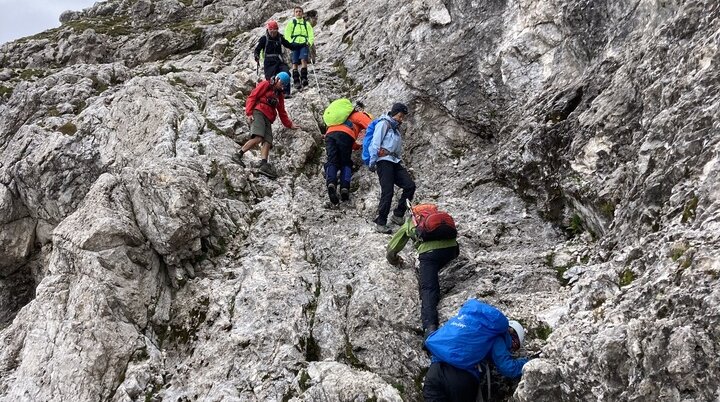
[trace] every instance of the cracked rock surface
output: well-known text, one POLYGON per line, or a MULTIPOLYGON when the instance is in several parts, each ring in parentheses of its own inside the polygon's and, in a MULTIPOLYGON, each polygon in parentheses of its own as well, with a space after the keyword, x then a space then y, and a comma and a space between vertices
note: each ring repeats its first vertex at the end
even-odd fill
POLYGON ((311 70, 311 85, 285 102, 298 131, 275 124, 271 160, 281 175, 274 181, 256 173, 259 152, 246 153, 243 167, 231 160, 250 133, 244 119, 244 101, 258 79, 251 51, 269 18, 286 24, 296 3, 223 0, 107 0, 85 10, 63 12, 60 27, 0 46, 0 401, 381 401, 420 401, 422 382, 429 360, 421 348, 416 254, 409 245, 398 268, 385 262, 386 235, 376 234, 372 223, 380 191, 376 176, 363 167, 354 174, 350 202, 329 209, 323 175, 322 110, 339 95, 362 99, 373 116, 385 113, 396 100, 409 104, 403 159, 417 183, 416 201, 437 203, 458 221, 461 255, 441 272, 440 321, 447 319, 471 296, 493 303, 528 329, 526 348, 544 355, 526 365, 521 383, 494 381, 497 400, 532 401, 705 401, 720 398, 720 288, 718 158, 720 5, 712 1, 529 0, 450 3, 428 0, 401 3, 312 1, 302 6, 318 10, 317 63, 311 70))

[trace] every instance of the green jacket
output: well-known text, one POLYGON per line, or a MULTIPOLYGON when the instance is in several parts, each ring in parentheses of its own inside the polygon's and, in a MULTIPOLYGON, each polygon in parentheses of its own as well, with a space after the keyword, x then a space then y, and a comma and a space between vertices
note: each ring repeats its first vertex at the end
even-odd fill
POLYGON ((407 219, 405 223, 398 230, 393 236, 390 241, 387 248, 387 256, 389 261, 396 258, 398 253, 406 246, 408 240, 412 239, 417 250, 421 254, 432 250, 444 248, 454 247, 458 244, 456 239, 440 240, 436 240, 424 242, 419 239, 417 235, 416 228, 411 219, 407 219))
POLYGON ((298 44, 307 44, 311 46, 314 42, 314 32, 311 24, 305 21, 305 19, 293 19, 286 25, 283 36, 288 42, 298 44))

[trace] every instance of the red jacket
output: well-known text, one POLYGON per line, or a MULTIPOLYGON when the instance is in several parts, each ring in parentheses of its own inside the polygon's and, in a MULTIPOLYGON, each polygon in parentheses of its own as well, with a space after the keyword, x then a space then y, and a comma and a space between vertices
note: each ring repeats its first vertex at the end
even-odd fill
POLYGON ((279 115, 281 121, 284 126, 288 128, 292 127, 292 123, 288 116, 284 106, 284 94, 282 89, 278 90, 274 89, 273 86, 269 80, 265 80, 257 84, 247 99, 245 110, 247 116, 252 116, 253 111, 257 110, 263 113, 272 124, 275 120, 276 116, 279 115), (277 98, 278 102, 274 108, 266 101, 270 98, 277 98))

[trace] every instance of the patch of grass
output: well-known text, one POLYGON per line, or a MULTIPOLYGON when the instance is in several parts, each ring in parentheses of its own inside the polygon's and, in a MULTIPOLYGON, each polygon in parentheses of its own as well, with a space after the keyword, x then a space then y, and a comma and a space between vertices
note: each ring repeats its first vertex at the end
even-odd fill
POLYGON ((130 35, 132 32, 131 25, 128 17, 113 17, 109 18, 100 17, 96 18, 84 18, 79 20, 70 21, 62 25, 80 33, 81 33, 88 29, 92 29, 99 34, 103 34, 114 37, 130 35))
POLYGON ((310 388, 309 382, 311 378, 310 377, 306 370, 301 370, 300 375, 300 377, 298 381, 298 384, 300 388, 303 392, 310 388))
POLYGON ((391 385, 396 389, 397 389, 400 394, 405 394, 405 387, 402 383, 396 382, 398 383, 392 382, 391 385))
POLYGON ((625 269, 619 276, 619 283, 620 287, 623 287, 628 285, 634 281, 635 280, 635 276, 633 272, 629 269, 625 269))
POLYGON ((671 252, 670 257, 673 261, 676 261, 682 257, 684 253, 688 250, 689 247, 685 244, 683 243, 674 246, 671 248, 671 252))
POLYGON ((0 98, 5 98, 9 99, 12 95, 13 91, 13 88, 2 86, 0 86, 0 98))
POLYGON ((65 135, 73 135, 77 132, 77 128, 76 125, 71 122, 68 122, 58 128, 58 131, 65 135))
POLYGON ((211 179, 215 177, 219 171, 219 165, 217 161, 213 159, 211 162, 211 165, 210 172, 208 175, 208 179, 211 179))
POLYGON ((569 282, 569 279, 564 278, 564 273, 570 268, 574 265, 571 264, 567 264, 569 265, 554 267, 556 271, 556 278, 561 285, 562 286, 567 286, 569 282))
POLYGON ((571 218, 567 230, 574 236, 578 235, 584 231, 583 223, 582 219, 579 214, 575 213, 571 218))
POLYGON ((687 223, 690 221, 695 219, 696 214, 696 210, 699 200, 697 196, 693 195, 690 200, 686 204, 683 213, 681 223, 687 223))
POLYGON ((229 177, 228 177, 226 169, 223 168, 222 171, 223 177, 223 181, 227 192, 230 197, 235 196, 237 192, 235 190, 230 181, 229 177))
POLYGON ((456 159, 460 159, 464 154, 464 150, 463 150, 459 148, 453 148, 452 150, 451 148, 450 154, 451 158, 456 159))
POLYGON ((539 327, 534 328, 530 331, 530 335, 534 338, 536 339, 540 339, 544 341, 546 341, 549 336, 552 332, 552 328, 548 325, 544 323, 540 323, 539 327))
POLYGON ((46 75, 46 71, 41 69, 24 69, 18 73, 18 77, 23 80, 30 80, 34 78, 41 78, 45 76, 46 75))
POLYGON ((600 211, 601 214, 607 219, 611 221, 614 219, 615 210, 616 208, 616 204, 612 202, 606 201, 607 202, 602 202, 599 207, 600 211))

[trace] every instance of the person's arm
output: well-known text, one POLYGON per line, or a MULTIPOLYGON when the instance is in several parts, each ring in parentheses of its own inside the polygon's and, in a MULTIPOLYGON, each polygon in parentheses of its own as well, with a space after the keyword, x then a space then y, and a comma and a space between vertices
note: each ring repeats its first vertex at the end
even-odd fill
POLYGON ((267 87, 270 83, 267 81, 263 81, 257 85, 251 92, 246 101, 245 111, 247 116, 252 116, 254 108, 257 104, 259 95, 267 91, 267 87))
POLYGON ((406 245, 409 239, 408 232, 412 224, 410 220, 407 220, 403 226, 401 226, 391 239, 388 245, 386 253, 386 258, 390 264, 395 265, 400 261, 398 255, 398 254, 406 245))
POLYGON ((306 25, 307 26, 308 44, 308 46, 312 46, 314 43, 314 31, 312 25, 308 21, 306 25))
POLYGON ((291 50, 298 50, 305 46, 304 44, 295 44, 288 41, 285 37, 281 37, 281 45, 291 50))
POLYGON ((259 40, 254 50, 254 58, 257 63, 259 60, 261 50, 265 47, 266 40, 266 36, 262 36, 259 40))
POLYGON ((287 113, 284 104, 284 96, 279 96, 278 99, 278 103, 277 107, 278 115, 283 125, 288 128, 294 128, 294 126, 287 113))
POLYGON ((494 363, 499 372, 504 376, 510 378, 519 378, 522 374, 522 368, 528 360, 527 358, 520 358, 514 359, 511 355, 506 341, 504 336, 500 336, 495 339, 492 347, 491 356, 494 363))
POLYGON ((378 152, 382 144, 382 141, 389 128, 389 123, 385 119, 376 123, 374 132, 372 140, 368 148, 370 156, 369 166, 373 166, 376 164, 378 157, 378 152))
POLYGON ((294 19, 290 21, 289 21, 285 28, 283 36, 286 40, 287 41, 291 43, 293 42, 292 37, 292 27, 294 23, 294 19))

